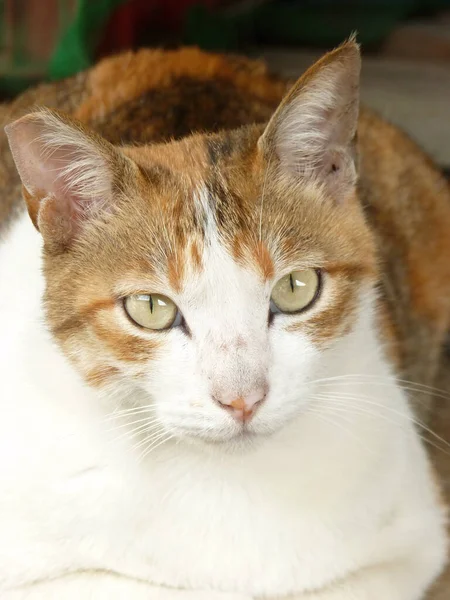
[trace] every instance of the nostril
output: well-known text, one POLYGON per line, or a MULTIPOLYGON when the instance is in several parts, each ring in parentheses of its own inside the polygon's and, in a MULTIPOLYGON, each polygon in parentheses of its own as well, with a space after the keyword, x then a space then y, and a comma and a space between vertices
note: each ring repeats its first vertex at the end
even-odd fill
POLYGON ((229 405, 232 408, 236 410, 244 410, 248 407, 247 403, 241 395, 230 402, 229 405))
POLYGON ((234 397, 223 395, 225 396, 213 395, 212 397, 215 402, 222 408, 229 411, 237 420, 244 422, 250 420, 256 411, 265 399, 267 395, 267 388, 256 390, 246 395, 234 397))
POLYGON ((247 408, 254 408, 257 404, 261 404, 265 399, 267 395, 267 389, 259 389, 261 390, 256 390, 247 395, 244 402, 247 408))
POLYGON ((245 405, 241 397, 236 398, 230 402, 228 398, 222 397, 223 396, 212 395, 213 401, 221 408, 231 413, 235 413, 237 411, 242 411, 245 409, 245 405))

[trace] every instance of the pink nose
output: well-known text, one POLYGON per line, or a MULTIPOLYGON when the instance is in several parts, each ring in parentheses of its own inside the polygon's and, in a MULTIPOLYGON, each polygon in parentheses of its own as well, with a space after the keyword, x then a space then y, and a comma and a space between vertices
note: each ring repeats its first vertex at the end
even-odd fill
POLYGON ((230 411, 230 412, 234 418, 241 422, 248 422, 253 416, 257 409, 264 400, 267 394, 266 390, 261 388, 250 393, 244 396, 233 397, 219 396, 215 396, 214 398, 221 407, 230 411))

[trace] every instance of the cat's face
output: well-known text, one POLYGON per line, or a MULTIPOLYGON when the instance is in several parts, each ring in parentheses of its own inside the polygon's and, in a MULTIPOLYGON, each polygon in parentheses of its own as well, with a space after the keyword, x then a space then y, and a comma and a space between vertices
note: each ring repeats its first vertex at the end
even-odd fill
POLYGON ((116 149, 50 113, 42 113, 12 126, 9 132, 13 152, 24 183, 29 212, 45 239, 46 309, 50 330, 88 384, 134 405, 149 406, 148 420, 176 436, 218 443, 265 435, 277 430, 306 408, 311 399, 308 382, 319 374, 326 376, 329 348, 335 348, 355 324, 362 290, 371 285, 375 274, 373 244, 356 197, 352 145, 356 121, 354 70, 358 71, 358 56, 355 44, 348 44, 306 78, 283 104, 267 128, 255 127, 208 137, 198 136, 163 146, 116 149), (36 173, 21 153, 24 146, 33 154, 36 173), (333 66, 331 79, 323 76, 333 66))

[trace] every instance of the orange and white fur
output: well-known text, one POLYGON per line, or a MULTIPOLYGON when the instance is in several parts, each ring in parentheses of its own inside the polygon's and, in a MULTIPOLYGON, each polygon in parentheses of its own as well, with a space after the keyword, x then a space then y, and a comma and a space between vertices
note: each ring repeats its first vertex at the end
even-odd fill
POLYGON ((358 46, 351 40, 316 64, 291 91, 266 127, 254 126, 215 135, 197 135, 164 145, 115 147, 65 116, 46 110, 24 116, 6 129, 29 211, 11 224, 0 245, 1 319, 0 597, 4 600, 72 599, 191 600, 420 600, 446 563, 446 514, 406 396, 396 379, 376 288, 379 272, 374 241, 356 194, 357 168, 355 147, 360 62, 358 46))

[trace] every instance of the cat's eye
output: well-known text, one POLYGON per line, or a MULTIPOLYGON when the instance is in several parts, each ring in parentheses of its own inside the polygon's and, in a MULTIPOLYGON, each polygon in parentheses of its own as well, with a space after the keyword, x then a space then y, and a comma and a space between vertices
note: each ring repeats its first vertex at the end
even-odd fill
POLYGON ((156 294, 137 294, 129 296, 124 299, 124 307, 126 312, 131 320, 138 325, 144 328, 154 330, 164 330, 181 324, 181 316, 175 303, 165 296, 156 294))
POLYGON ((321 281, 320 271, 314 269, 307 269, 294 271, 280 279, 275 285, 272 291, 271 304, 271 312, 294 313, 300 312, 310 307, 318 297, 320 289, 321 281))

